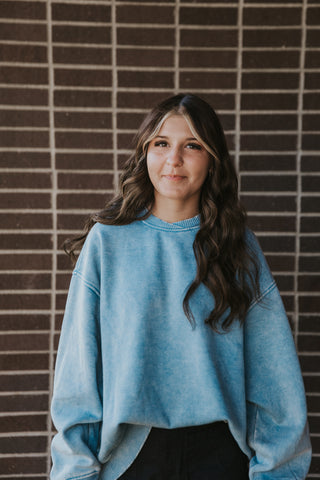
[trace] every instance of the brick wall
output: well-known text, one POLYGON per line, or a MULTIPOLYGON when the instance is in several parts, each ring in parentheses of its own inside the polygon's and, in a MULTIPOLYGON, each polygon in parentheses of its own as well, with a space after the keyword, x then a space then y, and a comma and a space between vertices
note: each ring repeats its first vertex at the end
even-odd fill
POLYGON ((248 209, 252 228, 257 233, 279 285, 291 321, 304 375, 308 401, 314 458, 309 478, 320 478, 320 376, 319 372, 320 322, 320 273, 320 165, 319 160, 320 138, 320 72, 320 0, 258 1, 162 0, 158 2, 107 0, 41 1, 0 0, 0 216, 1 220, 0 253, 1 312, 0 323, 0 480, 24 478, 44 480, 50 468, 49 445, 52 429, 48 410, 55 354, 70 274, 70 264, 60 248, 63 238, 80 230, 85 216, 103 206, 106 196, 111 196, 123 163, 129 154, 131 138, 147 109, 159 100, 179 91, 197 92, 210 102, 220 114, 232 152, 240 171, 242 198, 248 209))

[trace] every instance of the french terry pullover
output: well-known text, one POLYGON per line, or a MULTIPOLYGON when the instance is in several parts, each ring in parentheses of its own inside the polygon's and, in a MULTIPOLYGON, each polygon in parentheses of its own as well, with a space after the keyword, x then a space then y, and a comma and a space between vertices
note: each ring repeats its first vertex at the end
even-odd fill
POLYGON ((193 244, 200 222, 199 216, 175 223, 167 223, 152 215, 145 220, 139 220, 124 226, 95 225, 89 233, 73 273, 66 307, 57 359, 52 414, 58 432, 52 443, 52 480, 87 479, 115 480, 129 467, 139 453, 152 427, 174 428, 205 424, 217 421, 226 421, 240 448, 250 459, 250 480, 305 479, 310 461, 310 446, 307 423, 304 389, 292 335, 278 291, 256 239, 251 232, 247 231, 247 245, 257 253, 260 267, 261 297, 252 302, 243 327, 236 320, 227 334, 214 333, 203 321, 214 307, 213 297, 204 285, 200 286, 191 298, 190 305, 197 324, 194 329, 183 312, 182 304, 187 288, 195 277, 196 267, 193 244))

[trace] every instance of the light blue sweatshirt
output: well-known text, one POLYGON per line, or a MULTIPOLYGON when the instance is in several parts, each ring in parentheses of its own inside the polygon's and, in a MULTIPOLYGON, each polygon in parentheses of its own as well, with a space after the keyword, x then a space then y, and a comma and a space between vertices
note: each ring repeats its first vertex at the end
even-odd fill
POLYGON ((204 424, 222 420, 227 421, 233 435, 240 447, 250 459, 250 480, 303 480, 308 472, 311 453, 307 422, 304 389, 292 335, 278 291, 256 239, 251 232, 247 232, 247 244, 257 252, 260 267, 261 297, 252 302, 243 327, 236 321, 228 333, 216 334, 203 322, 214 306, 214 299, 202 284, 191 298, 190 305, 196 321, 196 328, 192 328, 182 309, 183 297, 197 270, 192 246, 200 223, 199 216, 175 223, 167 223, 151 215, 148 219, 123 226, 108 226, 97 223, 90 231, 73 273, 63 324, 57 360, 52 411, 53 420, 58 431, 52 443, 52 480, 87 479, 115 480, 129 467, 139 453, 152 427, 173 428, 204 424))

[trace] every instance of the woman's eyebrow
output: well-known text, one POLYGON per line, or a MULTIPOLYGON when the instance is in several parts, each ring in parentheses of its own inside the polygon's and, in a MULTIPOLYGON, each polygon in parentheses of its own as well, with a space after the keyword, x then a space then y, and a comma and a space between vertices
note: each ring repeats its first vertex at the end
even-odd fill
MULTIPOLYGON (((162 135, 158 135, 154 138, 160 138, 167 139, 170 137, 162 135)), ((188 141, 192 140, 200 142, 194 137, 189 137, 184 140, 188 141)))

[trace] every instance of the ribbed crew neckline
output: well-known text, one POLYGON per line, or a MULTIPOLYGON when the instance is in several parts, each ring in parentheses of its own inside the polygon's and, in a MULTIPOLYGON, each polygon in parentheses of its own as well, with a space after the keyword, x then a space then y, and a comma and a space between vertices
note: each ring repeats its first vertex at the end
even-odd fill
POLYGON ((152 228, 160 230, 174 232, 174 231, 179 232, 189 230, 198 229, 200 225, 200 214, 197 215, 191 218, 176 222, 170 223, 163 220, 151 214, 148 218, 142 221, 145 224, 152 228))

